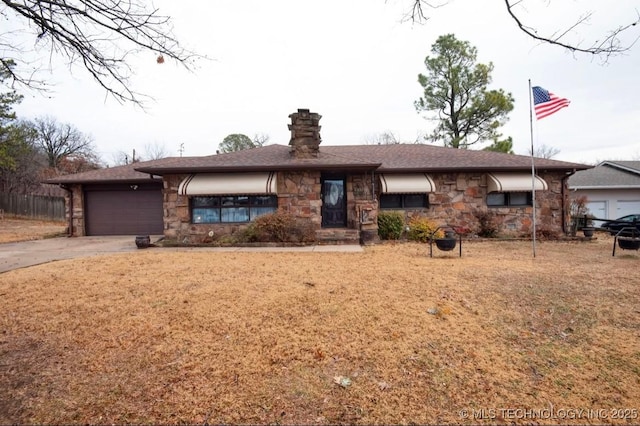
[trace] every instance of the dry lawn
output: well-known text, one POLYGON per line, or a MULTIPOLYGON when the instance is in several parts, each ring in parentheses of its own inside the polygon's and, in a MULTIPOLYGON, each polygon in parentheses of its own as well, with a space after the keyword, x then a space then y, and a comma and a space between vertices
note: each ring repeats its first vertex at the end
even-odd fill
POLYGON ((58 262, 0 274, 0 294, 4 306, 0 314, 0 423, 270 423, 280 424, 377 423, 639 423, 640 400, 640 253, 620 251, 612 258, 610 237, 601 235, 596 243, 539 242, 536 259, 532 258, 530 242, 465 242, 462 259, 434 248, 435 258, 428 258, 428 246, 407 243, 367 247, 364 253, 298 253, 182 252, 158 248, 123 254, 58 262))
POLYGON ((15 242, 47 238, 58 236, 64 233, 66 228, 66 222, 60 221, 30 220, 26 219, 5 217, 0 220, 0 243, 4 243, 15 242))

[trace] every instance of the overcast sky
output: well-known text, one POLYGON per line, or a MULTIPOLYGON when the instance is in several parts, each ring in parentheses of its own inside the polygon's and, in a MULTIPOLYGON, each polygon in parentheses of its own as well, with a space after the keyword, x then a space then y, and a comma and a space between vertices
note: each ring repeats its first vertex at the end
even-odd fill
MULTIPOLYGON (((513 93, 516 105, 502 134, 513 137, 516 154, 527 154, 531 144, 528 81, 572 101, 570 106, 534 124, 534 146, 546 145, 561 150, 555 159, 591 164, 602 160, 640 160, 640 82, 640 42, 627 55, 610 58, 609 62, 535 42, 519 31, 507 14, 503 1, 452 0, 440 9, 428 11, 432 19, 422 25, 400 22, 412 0, 272 0, 180 0, 155 0, 160 12, 173 17, 174 32, 183 45, 211 59, 199 61, 193 73, 170 61, 158 65, 152 52, 131 59, 137 75, 132 80, 134 90, 153 96, 145 111, 133 105, 121 105, 103 92, 80 67, 69 69, 54 57, 46 77, 56 84, 50 97, 28 92, 16 112, 23 118, 50 115, 92 136, 101 159, 110 164, 118 152, 141 152, 147 144, 163 145, 169 156, 177 156, 182 143, 185 156, 211 155, 226 135, 236 133, 269 135, 270 143, 289 144, 288 115, 302 107, 321 114, 323 145, 362 144, 383 132, 393 132, 401 141, 412 142, 421 134, 430 131, 434 125, 416 112, 414 103, 423 93, 416 76, 425 70, 423 62, 438 36, 449 33, 478 47, 478 61, 495 65, 491 87, 513 93)), ((593 19, 566 40, 587 44, 611 28, 631 22, 640 10, 639 0, 600 1, 526 0, 518 10, 522 18, 543 33, 566 29, 587 11, 594 11, 593 19)), ((640 35, 640 27, 624 39, 628 44, 640 35)))

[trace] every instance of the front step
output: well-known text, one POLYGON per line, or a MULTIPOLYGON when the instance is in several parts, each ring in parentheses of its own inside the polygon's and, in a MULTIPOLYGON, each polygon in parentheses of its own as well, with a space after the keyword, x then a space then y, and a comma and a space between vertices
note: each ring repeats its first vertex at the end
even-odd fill
POLYGON ((343 245, 360 244, 360 231, 356 229, 338 228, 326 228, 322 229, 316 230, 316 237, 318 244, 331 245, 333 244, 338 245, 343 245))

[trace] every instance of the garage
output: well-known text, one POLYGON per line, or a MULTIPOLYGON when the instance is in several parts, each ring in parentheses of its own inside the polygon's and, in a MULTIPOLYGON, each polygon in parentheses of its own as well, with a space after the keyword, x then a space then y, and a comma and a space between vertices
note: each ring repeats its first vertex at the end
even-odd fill
POLYGON ((616 217, 620 217, 633 214, 640 214, 640 200, 617 200, 616 207, 616 217))
POLYGON ((85 235, 158 235, 163 233, 163 216, 162 187, 160 183, 139 183, 135 184, 121 184, 84 186, 85 235))

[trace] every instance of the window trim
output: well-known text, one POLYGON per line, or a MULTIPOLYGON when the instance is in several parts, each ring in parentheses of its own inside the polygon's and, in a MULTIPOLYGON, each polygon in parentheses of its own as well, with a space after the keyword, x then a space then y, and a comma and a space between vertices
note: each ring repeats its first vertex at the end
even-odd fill
POLYGON ((428 193, 413 193, 409 194, 393 193, 381 193, 379 196, 379 205, 381 210, 396 210, 400 209, 404 210, 421 209, 429 209, 429 200, 428 193), (412 206, 406 207, 406 196, 421 196, 424 202, 422 206, 412 206), (400 206, 387 207, 383 207, 383 197, 395 197, 400 196, 400 206))
POLYGON ((221 195, 193 196, 189 197, 189 203, 190 223, 198 225, 203 224, 227 224, 250 223, 262 215, 275 212, 278 208, 278 197, 275 195, 238 194, 230 195, 225 194, 221 195), (217 211, 217 221, 195 221, 194 212, 197 209, 217 211), (232 215, 236 216, 240 209, 246 210, 246 215, 248 219, 243 221, 228 221, 222 220, 228 215, 223 215, 224 210, 230 211, 235 209, 236 213, 232 215), (198 198, 206 198, 211 199, 208 205, 200 205, 196 206, 194 201, 198 198), (270 202, 263 204, 258 204, 254 201, 256 197, 266 197, 270 199, 270 202), (270 209, 270 211, 257 214, 253 213, 255 209, 259 208, 270 209), (223 205, 223 199, 233 198, 233 205, 223 205), (247 199, 246 203, 239 202, 241 197, 247 199))
POLYGON ((516 207, 531 207, 533 204, 533 197, 532 192, 516 191, 492 191, 487 194, 485 200, 487 207, 493 208, 516 207), (492 194, 504 194, 505 204, 489 204, 489 196, 492 194), (513 204, 511 200, 512 194, 526 194, 526 204, 513 204))

